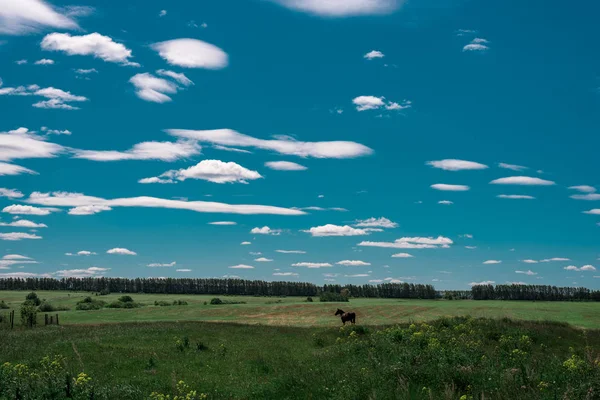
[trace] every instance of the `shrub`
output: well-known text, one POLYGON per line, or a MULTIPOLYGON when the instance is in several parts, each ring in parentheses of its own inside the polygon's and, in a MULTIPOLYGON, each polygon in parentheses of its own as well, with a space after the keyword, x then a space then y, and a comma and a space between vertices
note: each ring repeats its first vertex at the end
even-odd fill
POLYGON ((7 305, 3 299, 1 302, 0 300, 0 309, 8 309, 11 307, 8 304, 7 305))
POLYGON ((174 302, 173 300, 173 305, 188 305, 188 303, 186 301, 182 300, 175 300, 174 302))
POLYGON ((309 296, 309 297, 306 298, 306 301, 309 302, 313 302, 313 298, 309 296))
POLYGON ((202 341, 196 343, 196 350, 199 351, 203 351, 208 349, 208 348, 202 341))
POLYGON ((119 298, 118 301, 126 303, 129 302, 133 302, 133 301, 132 297, 128 295, 124 295, 119 298))
POLYGON ((210 302, 211 305, 230 304, 246 304, 246 302, 244 301, 224 300, 219 299, 221 298, 212 298, 210 302))
MULTIPOLYGON (((171 306, 172 304, 172 303, 165 301, 155 301, 154 304, 156 306, 171 306)), ((173 304, 175 304, 174 302, 173 304)))
POLYGON ((124 308, 126 309, 137 308, 141 307, 141 303, 131 302, 114 301, 106 305, 107 308, 124 308))
POLYGON ((223 304, 223 301, 219 298, 213 298, 212 300, 211 298, 210 304, 212 305, 216 305, 223 304))
POLYGON ((348 297, 343 296, 341 293, 329 292, 322 292, 320 295, 319 300, 322 302, 347 302, 349 301, 348 297))
POLYGON ((38 308, 40 312, 52 312, 57 310, 48 302, 44 301, 38 308))
POLYGON ((102 296, 110 294, 110 293, 109 289, 105 288, 103 289, 98 293, 102 296))
POLYGON ((32 327, 36 325, 37 321, 37 311, 36 307, 32 304, 27 304, 25 303, 21 307, 20 312, 22 324, 26 326, 32 327))
POLYGON ((88 296, 76 303, 76 310, 97 310, 101 309, 105 306, 105 302, 101 300, 95 300, 88 296))
POLYGON ((26 302, 28 302, 36 306, 39 306, 41 303, 41 301, 38 296, 35 292, 30 292, 26 297, 26 302))

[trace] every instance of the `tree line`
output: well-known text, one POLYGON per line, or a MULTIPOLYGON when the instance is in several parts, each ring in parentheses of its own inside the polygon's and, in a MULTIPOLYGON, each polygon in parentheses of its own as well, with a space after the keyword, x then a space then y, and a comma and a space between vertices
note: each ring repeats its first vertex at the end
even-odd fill
POLYGON ((271 282, 256 280, 206 278, 138 278, 132 279, 103 277, 90 278, 6 278, 0 279, 0 290, 59 290, 97 292, 183 294, 203 294, 265 296, 317 296, 323 292, 332 292, 341 293, 343 289, 347 289, 351 297, 411 298, 435 298, 436 292, 432 285, 400 283, 386 283, 378 285, 331 285, 319 286, 311 283, 282 281, 271 282))
POLYGON ((518 285, 512 284, 510 285, 477 285, 472 287, 471 291, 473 300, 528 300, 551 301, 600 301, 600 291, 596 290, 591 290, 584 287, 559 287, 547 285, 518 285))
POLYGON ((405 283, 384 283, 376 285, 350 285, 328 284, 321 286, 312 283, 283 281, 270 282, 258 280, 210 278, 137 278, 133 279, 104 277, 72 278, 4 278, 0 279, 0 290, 56 290, 125 293, 188 294, 267 296, 318 296, 324 292, 342 293, 345 289, 350 297, 363 298, 394 298, 423 299, 444 298, 450 300, 472 299, 477 300, 528 300, 551 301, 600 301, 600 291, 579 287, 560 287, 545 285, 474 285, 471 290, 455 291, 436 291, 432 285, 405 283))

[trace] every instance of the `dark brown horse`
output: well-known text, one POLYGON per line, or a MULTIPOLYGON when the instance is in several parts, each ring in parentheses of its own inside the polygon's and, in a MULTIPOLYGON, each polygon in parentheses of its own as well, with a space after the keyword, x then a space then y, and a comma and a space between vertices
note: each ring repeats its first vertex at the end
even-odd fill
POLYGON ((345 312, 341 309, 337 309, 335 316, 340 315, 342 323, 345 325, 346 322, 349 321, 353 324, 355 324, 356 318, 356 314, 353 312, 345 312))

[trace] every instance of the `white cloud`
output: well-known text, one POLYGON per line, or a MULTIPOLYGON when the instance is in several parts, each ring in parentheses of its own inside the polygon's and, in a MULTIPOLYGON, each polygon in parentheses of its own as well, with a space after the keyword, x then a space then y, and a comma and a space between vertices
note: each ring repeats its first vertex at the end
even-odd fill
MULTIPOLYGON (((31 105, 36 108, 55 109, 60 109, 75 110, 80 108, 67 104, 71 102, 81 102, 89 100, 86 97, 74 95, 70 92, 59 89, 53 87, 41 88, 37 85, 33 84, 28 86, 8 87, 0 88, 0 95, 17 96, 38 96, 46 98, 48 100, 43 100, 31 105)), ((27 128, 20 128, 17 130, 8 132, 10 133, 15 133, 23 139, 28 138, 34 140, 39 140, 39 138, 33 137, 27 128)))
POLYGON ((0 163, 0 176, 10 175, 31 174, 36 174, 38 173, 34 171, 17 165, 1 162, 0 163))
POLYGON ((176 264, 176 262, 174 261, 170 263, 153 263, 147 264, 147 267, 155 268, 158 267, 174 267, 176 264))
POLYGON ((596 188, 592 186, 586 185, 580 185, 578 186, 572 186, 567 188, 573 190, 575 190, 584 193, 592 193, 596 192, 596 188))
POLYGON ((429 237, 405 237, 397 239, 393 242, 379 242, 363 241, 357 245, 360 246, 390 248, 409 249, 422 249, 429 248, 427 249, 440 248, 449 248, 454 242, 450 239, 439 235, 437 238, 429 237))
POLYGON ((211 222, 207 224, 214 225, 219 225, 224 226, 233 225, 237 225, 237 222, 231 221, 214 221, 216 222, 211 222))
POLYGON ((600 209, 590 209, 592 210, 584 211, 582 212, 586 214, 596 215, 600 215, 600 209))
POLYGON ((52 33, 45 36, 41 43, 41 48, 48 51, 60 51, 64 52, 68 55, 90 55, 108 62, 118 63, 123 65, 134 66, 139 66, 139 64, 130 61, 132 54, 131 50, 120 43, 114 42, 110 37, 95 33, 79 36, 74 36, 64 33, 52 33))
POLYGON ((390 256, 393 258, 413 258, 414 256, 408 253, 397 253, 390 256))
POLYGON ((384 108, 388 110, 400 110, 410 108, 412 103, 410 101, 404 100, 401 104, 394 102, 386 101, 384 97, 366 96, 358 96, 351 101, 356 107, 357 111, 362 111, 373 110, 377 109, 384 108))
POLYGON ((469 250, 475 249, 478 247, 476 246, 465 246, 466 249, 471 249, 469 250))
POLYGON ((336 263, 336 264, 340 265, 349 266, 369 266, 372 264, 370 263, 359 260, 343 260, 336 263))
POLYGON ((24 195, 18 190, 14 189, 0 188, 0 197, 6 197, 11 199, 18 198, 22 198, 24 195))
POLYGON ((496 196, 497 198, 510 199, 535 199, 535 197, 527 195, 510 195, 502 194, 496 196))
POLYGON ((42 223, 35 223, 35 222, 23 219, 19 219, 11 222, 10 223, 6 223, 0 222, 0 226, 14 227, 27 228, 47 228, 47 225, 42 223))
POLYGON ((85 75, 87 75, 93 73, 98 73, 98 71, 96 69, 92 68, 90 69, 77 69, 75 70, 76 74, 85 75))
POLYGON ((48 129, 47 127, 42 127, 41 130, 42 131, 46 134, 49 135, 53 134, 60 135, 71 135, 72 133, 71 131, 67 130, 48 129))
MULTIPOLYGON (((225 162, 218 160, 203 160, 196 165, 185 169, 167 171, 156 178, 182 181, 189 179, 199 179, 221 184, 226 183, 248 183, 248 180, 252 180, 261 179, 262 177, 257 171, 249 170, 234 162, 225 162)), ((145 178, 145 183, 149 182, 149 178, 145 178)))
POLYGON ((70 215, 92 215, 105 211, 111 211, 112 209, 113 208, 103 205, 90 205, 86 206, 81 206, 75 207, 69 210, 68 213, 70 215))
POLYGON ((568 258, 554 257, 555 258, 543 259, 539 261, 541 262, 546 262, 563 261, 572 261, 568 258))
POLYGON ((202 68, 215 70, 227 67, 228 63, 228 55, 220 48, 209 43, 200 40, 187 38, 181 38, 152 44, 151 48, 158 52, 160 56, 170 64, 188 68, 202 68))
POLYGON ((511 176, 513 177, 508 177, 496 179, 490 182, 490 184, 502 184, 523 185, 543 185, 541 186, 555 185, 555 182, 534 177, 518 176, 511 176))
POLYGON ((370 233, 363 229, 354 228, 348 225, 340 226, 331 224, 327 224, 322 226, 312 227, 308 230, 302 231, 309 233, 314 237, 337 236, 352 236, 367 235, 370 233))
POLYGON ((497 260, 486 260, 488 261, 484 261, 483 264, 499 264, 503 261, 497 260))
POLYGON ((354 225, 357 227, 373 227, 390 228, 394 228, 398 227, 398 224, 384 217, 377 218, 373 217, 363 220, 357 220, 354 225))
POLYGON ((307 251, 295 250, 276 250, 274 251, 279 253, 286 254, 305 254, 306 252, 307 251))
POLYGON ((97 254, 94 252, 83 250, 82 251, 78 251, 76 254, 80 256, 84 256, 95 255, 97 254))
POLYGON ((107 271, 111 269, 109 268, 91 267, 86 269, 82 269, 62 270, 52 273, 60 277, 78 277, 80 278, 91 277, 104 274, 107 271))
MULTIPOLYGON (((9 161, 17 159, 36 158, 51 158, 56 157, 66 150, 61 146, 44 140, 40 137, 35 135, 26 128, 22 127, 11 131, 0 133, 0 161, 9 161)), ((23 167, 12 166, 18 169, 23 167)))
POLYGON ((304 211, 272 206, 243 204, 237 205, 215 202, 175 200, 158 198, 145 196, 125 198, 107 199, 85 195, 80 193, 58 192, 49 193, 33 192, 26 201, 31 204, 59 206, 64 207, 76 207, 90 205, 103 205, 111 207, 138 207, 159 208, 182 209, 201 212, 244 214, 301 215, 305 214, 304 211))
POLYGON ((219 145, 214 145, 213 148, 219 150, 231 152, 243 153, 247 154, 251 154, 253 153, 247 150, 246 150, 235 148, 219 145))
POLYGON ((380 51, 376 50, 372 50, 364 55, 364 58, 370 60, 377 58, 383 58, 385 55, 380 51))
POLYGON ((279 230, 274 230, 267 226, 263 226, 262 228, 256 227, 252 229, 251 229, 250 233, 254 234, 271 235, 278 235, 283 231, 279 230))
MULTIPOLYGON (((141 99, 152 102, 161 103, 172 101, 172 98, 166 94, 176 94, 181 88, 179 85, 173 82, 162 78, 158 78, 149 73, 139 73, 130 78, 129 82, 133 84, 136 89, 136 95, 141 99)), ((179 83, 185 86, 193 85, 194 83, 183 74, 165 70, 158 70, 157 73, 164 76, 167 76, 175 80, 179 83)))
POLYGON ((54 60, 48 59, 42 59, 38 60, 33 64, 38 65, 53 65, 55 63, 54 60))
POLYGON ((489 167, 483 164, 471 161, 460 160, 456 159, 443 159, 445 160, 431 161, 426 162, 426 165, 429 165, 433 167, 449 171, 472 170, 479 170, 486 169, 489 167))
POLYGON ((31 257, 29 257, 17 254, 7 254, 9 255, 5 255, 1 258, 4 260, 31 260, 31 257))
POLYGON ((600 200, 600 193, 588 193, 588 194, 581 195, 583 194, 578 194, 570 196, 570 198, 580 200, 586 200, 591 201, 600 200))
POLYGON ((176 272, 190 272, 193 270, 189 269, 176 269, 176 272))
POLYGON ((275 139, 269 140, 259 139, 228 129, 206 130, 197 130, 167 129, 166 132, 174 136, 210 143, 216 145, 243 147, 253 147, 268 150, 287 155, 294 155, 302 157, 327 158, 351 158, 373 154, 373 150, 359 143, 343 141, 313 142, 305 142, 299 141, 287 136, 279 136, 275 139))
POLYGON ((25 239, 42 239, 42 237, 35 234, 24 233, 20 232, 12 232, 10 233, 0 233, 0 240, 13 241, 17 241, 25 239))
POLYGON ((463 47, 463 52, 470 51, 485 51, 489 49, 489 48, 486 44, 490 43, 486 39, 480 38, 474 38, 470 43, 463 47))
POLYGON ((473 235, 471 234, 464 234, 462 235, 459 236, 466 238, 471 239, 473 238, 473 235))
POLYGON ((380 283, 385 282, 381 279, 371 279, 373 280, 369 280, 368 283, 380 283))
POLYGON ((133 76, 129 81, 131 83, 136 87, 136 95, 141 99, 152 102, 161 103, 172 101, 172 98, 164 93, 174 94, 177 93, 178 86, 174 83, 161 78, 158 78, 149 73, 141 73, 133 76))
POLYGON ((130 255, 137 255, 137 253, 128 249, 124 248, 114 248, 107 250, 106 254, 130 255))
POLYGON ((471 188, 469 186, 463 185, 442 184, 441 184, 434 184, 430 186, 433 189, 443 191, 467 191, 471 188))
POLYGON ((243 241, 245 242, 241 242, 241 245, 251 245, 251 242, 247 241, 243 241))
POLYGON ((273 162, 266 162, 265 165, 267 167, 274 170, 291 171, 300 171, 307 170, 308 168, 302 165, 293 162, 281 161, 277 161, 273 162))
POLYGON ((159 13, 159 17, 162 17, 167 15, 167 10, 161 10, 159 13))
POLYGON ((295 263, 291 265, 294 267, 306 267, 310 269, 315 269, 328 267, 332 267, 333 266, 329 263, 323 263, 305 262, 298 262, 300 263, 295 263))
POLYGON ((503 163, 500 163, 497 165, 501 168, 508 169, 516 171, 520 171, 528 169, 528 167, 523 166, 519 165, 503 163))
POLYGON ((495 281, 489 280, 485 281, 479 282, 473 282, 469 283, 470 286, 485 285, 491 285, 495 284, 495 281))
POLYGON ((80 150, 74 149, 74 158, 86 159, 96 161, 144 160, 158 160, 170 162, 183 158, 187 158, 200 153, 201 148, 197 143, 187 140, 179 140, 175 142, 158 142, 154 141, 137 143, 131 149, 124 151, 104 150, 80 150))
POLYGON ((596 271, 596 269, 594 266, 590 265, 585 265, 580 268, 571 265, 571 266, 564 267, 565 270, 572 271, 596 271))
POLYGON ((0 0, 0 34, 15 35, 20 35, 39 31, 43 28, 66 29, 78 29, 77 23, 67 15, 60 13, 49 4, 42 0, 0 0))
POLYGON ((194 85, 194 81, 193 83, 185 74, 181 73, 177 73, 173 71, 161 69, 160 69, 155 72, 160 75, 169 77, 173 79, 179 83, 185 86, 189 86, 194 85))
POLYGON ((43 216, 48 215, 52 212, 59 211, 54 208, 40 208, 27 205, 19 205, 15 204, 15 205, 6 206, 2 211, 3 212, 15 215, 34 215, 43 216))
POLYGON ((273 260, 274 259, 270 259, 263 257, 261 257, 256 259, 253 261, 258 262, 272 262, 273 260))
POLYGON ((24 59, 19 60, 15 61, 15 64, 20 65, 24 65, 28 63, 28 60, 24 59))
POLYGON ((524 263, 532 264, 539 263, 537 262, 539 261, 530 259, 526 259, 524 260, 520 260, 524 263))
POLYGON ((233 269, 254 269, 254 267, 252 266, 241 264, 237 265, 236 265, 228 267, 228 268, 233 269))
POLYGON ((455 204, 451 201, 447 200, 440 200, 442 201, 438 201, 438 204, 446 205, 450 205, 455 204))
POLYGON ((323 17, 344 17, 366 15, 373 15, 388 14, 394 12, 405 2, 401 0, 329 0, 325 1, 321 0, 270 0, 287 8, 323 17))
POLYGON ((364 277, 368 277, 371 275, 369 274, 354 274, 350 275, 343 275, 346 277, 355 278, 364 277))
POLYGON ((526 274, 524 275, 532 276, 537 275, 537 273, 530 270, 525 271, 517 270, 516 269, 515 273, 520 274, 526 274))
POLYGON ((276 276, 299 276, 299 274, 298 273, 290 272, 276 272, 271 275, 276 276))

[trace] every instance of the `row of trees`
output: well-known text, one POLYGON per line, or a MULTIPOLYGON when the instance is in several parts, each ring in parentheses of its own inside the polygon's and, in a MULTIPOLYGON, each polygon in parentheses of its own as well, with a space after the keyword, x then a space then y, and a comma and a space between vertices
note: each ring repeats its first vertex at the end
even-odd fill
POLYGON ((516 285, 511 285, 478 285, 471 287, 472 299, 477 300, 528 300, 551 301, 600 301, 600 291, 596 291, 581 287, 560 287, 545 285, 516 285))
POLYGON ((377 285, 326 285, 322 287, 311 283, 301 282, 271 282, 255 280, 229 279, 142 278, 129 279, 101 277, 103 278, 64 278, 59 280, 50 278, 10 278, 0 279, 0 290, 62 290, 96 292, 143 293, 186 294, 254 295, 259 296, 318 296, 322 291, 340 293, 345 288, 352 297, 414 298, 435 298, 436 292, 432 285, 400 283, 388 283, 377 285))
POLYGON ((0 290, 62 290, 96 292, 141 293, 185 294, 251 295, 258 296, 317 296, 324 292, 340 293, 346 290, 351 297, 374 298, 395 298, 430 299, 442 297, 448 299, 501 300, 579 301, 600 301, 600 292, 581 287, 560 287, 544 285, 476 285, 469 291, 453 291, 437 292, 432 285, 401 283, 385 283, 377 285, 325 285, 321 287, 311 283, 301 282, 271 282, 256 280, 228 279, 144 278, 133 279, 101 277, 102 278, 64 278, 59 280, 51 278, 8 278, 0 279, 0 290))

